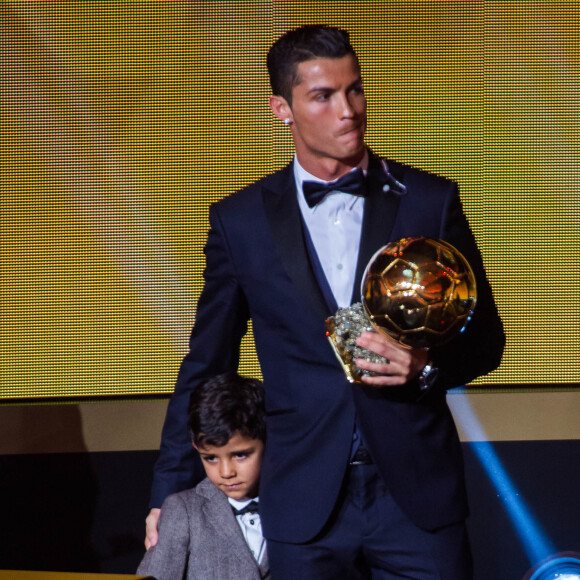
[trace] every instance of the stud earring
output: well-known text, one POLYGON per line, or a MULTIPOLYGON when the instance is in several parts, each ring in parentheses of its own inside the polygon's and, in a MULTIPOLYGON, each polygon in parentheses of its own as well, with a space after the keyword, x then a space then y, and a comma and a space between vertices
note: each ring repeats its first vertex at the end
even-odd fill
POLYGON ((286 118, 285 120, 284 118, 284 124, 288 126, 292 123, 291 119, 290 118, 286 118))

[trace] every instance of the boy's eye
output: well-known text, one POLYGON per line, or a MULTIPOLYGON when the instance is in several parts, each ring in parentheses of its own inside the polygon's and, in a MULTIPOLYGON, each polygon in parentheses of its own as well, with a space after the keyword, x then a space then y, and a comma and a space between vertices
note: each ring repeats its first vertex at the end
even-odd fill
POLYGON ((216 460, 216 456, 214 455, 205 455, 207 456, 203 456, 202 459, 207 462, 213 462, 216 460))
POLYGON ((239 452, 241 453, 237 453, 233 456, 238 459, 243 459, 247 457, 248 455, 248 453, 244 452, 239 452))

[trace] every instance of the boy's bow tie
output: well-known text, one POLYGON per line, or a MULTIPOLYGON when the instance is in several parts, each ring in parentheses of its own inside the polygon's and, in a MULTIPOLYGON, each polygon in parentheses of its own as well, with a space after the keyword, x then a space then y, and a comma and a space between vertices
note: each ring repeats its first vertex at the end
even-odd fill
POLYGON ((367 195, 364 172, 360 167, 343 176, 337 180, 327 183, 311 181, 303 181, 303 187, 304 195, 308 205, 311 208, 318 204, 329 193, 333 191, 337 191, 363 197, 367 195))
POLYGON ((233 506, 231 506, 233 511, 234 515, 237 516, 243 515, 247 513, 259 513, 259 503, 253 500, 250 503, 241 509, 237 509, 233 506))

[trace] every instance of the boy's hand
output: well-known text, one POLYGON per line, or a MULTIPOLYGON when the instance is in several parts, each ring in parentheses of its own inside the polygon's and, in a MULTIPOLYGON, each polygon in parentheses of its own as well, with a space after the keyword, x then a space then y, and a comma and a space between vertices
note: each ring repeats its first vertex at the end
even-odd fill
POLYGON ((357 359, 356 364, 361 368, 375 372, 376 376, 363 376, 362 381, 367 384, 378 386, 391 386, 402 385, 418 376, 428 361, 428 351, 423 349, 407 349, 394 343, 379 333, 366 331, 357 338, 356 344, 388 359, 388 363, 372 363, 363 359, 357 359))
POLYGON ((147 550, 156 545, 158 540, 158 522, 160 517, 161 509, 157 508, 153 508, 150 512, 146 519, 146 531, 145 546, 147 550))

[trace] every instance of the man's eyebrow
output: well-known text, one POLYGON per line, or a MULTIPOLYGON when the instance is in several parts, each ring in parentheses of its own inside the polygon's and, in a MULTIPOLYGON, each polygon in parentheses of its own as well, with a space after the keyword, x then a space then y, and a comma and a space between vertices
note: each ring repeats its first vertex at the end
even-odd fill
POLYGON ((332 87, 314 87, 308 91, 308 93, 321 92, 334 92, 336 89, 332 87))
MULTIPOLYGON (((318 87, 314 87, 308 90, 307 94, 311 93, 320 92, 333 92, 337 90, 335 87, 327 87, 322 86, 318 87)), ((348 89, 352 88, 358 85, 362 85, 363 83, 362 77, 359 77, 359 78, 351 83, 347 88, 348 89)))

